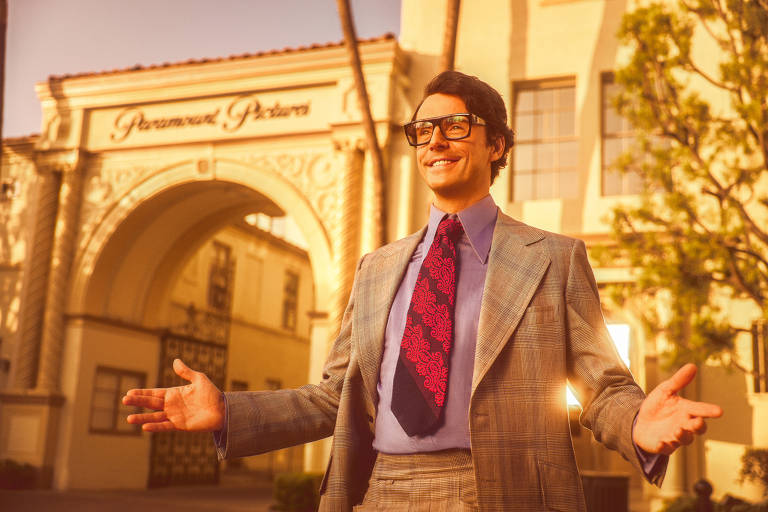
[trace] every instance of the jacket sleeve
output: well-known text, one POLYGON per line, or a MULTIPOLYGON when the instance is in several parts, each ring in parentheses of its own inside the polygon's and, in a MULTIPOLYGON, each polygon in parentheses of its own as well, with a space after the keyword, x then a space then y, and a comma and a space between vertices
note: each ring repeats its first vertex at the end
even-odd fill
POLYGON ((597 285, 587 257, 584 241, 575 240, 571 251, 566 291, 566 299, 568 330, 568 378, 583 407, 580 422, 593 432, 595 439, 610 448, 618 451, 653 483, 659 485, 666 470, 666 456, 650 469, 642 464, 632 438, 634 420, 645 396, 622 361, 608 332, 602 313, 597 285))
POLYGON ((306 385, 298 388, 273 391, 224 392, 226 404, 226 428, 217 439, 219 458, 243 457, 313 441, 329 436, 333 433, 344 379, 349 365, 354 301, 362 259, 358 263, 350 298, 342 318, 340 331, 334 342, 325 364, 321 383, 306 385))

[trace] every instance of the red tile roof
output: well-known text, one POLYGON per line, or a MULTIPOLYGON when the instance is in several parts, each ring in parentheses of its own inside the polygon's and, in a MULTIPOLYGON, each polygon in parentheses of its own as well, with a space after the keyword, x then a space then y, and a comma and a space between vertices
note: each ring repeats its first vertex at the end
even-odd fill
POLYGON ((29 143, 33 143, 39 138, 40 134, 28 134, 30 135, 7 137, 2 138, 2 144, 5 146, 29 143))
MULTIPOLYGON (((229 61, 265 56, 281 55, 314 50, 341 47, 345 44, 343 40, 338 42, 330 42, 322 44, 317 43, 307 46, 289 47, 236 55, 231 55, 226 57, 191 59, 180 62, 145 65, 138 64, 128 68, 108 70, 96 72, 87 72, 59 75, 50 75, 48 79, 52 81, 73 78, 79 78, 93 76, 99 76, 113 74, 136 71, 161 69, 194 64, 203 64, 207 63, 229 61)), ((387 33, 383 35, 364 39, 358 39, 359 43, 369 43, 396 39, 393 33, 387 33)))

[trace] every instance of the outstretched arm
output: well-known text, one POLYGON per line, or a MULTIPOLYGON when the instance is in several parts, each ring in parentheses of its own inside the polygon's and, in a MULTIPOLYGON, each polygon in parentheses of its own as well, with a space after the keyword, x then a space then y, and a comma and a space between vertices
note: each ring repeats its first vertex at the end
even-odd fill
POLYGON ((698 369, 692 364, 686 364, 671 377, 660 384, 650 392, 641 405, 633 433, 633 442, 648 453, 670 454, 680 446, 692 443, 696 434, 703 434, 706 430, 705 418, 716 418, 722 415, 722 409, 714 404, 690 401, 677 394, 692 381, 698 369))
POLYGON ((139 389, 130 389, 122 399, 123 404, 151 409, 157 412, 128 415, 127 419, 128 423, 141 424, 144 431, 156 432, 177 430, 186 431, 219 431, 224 425, 225 408, 222 393, 208 378, 204 373, 192 370, 179 359, 174 359, 173 368, 177 375, 191 382, 187 385, 169 388, 139 389))

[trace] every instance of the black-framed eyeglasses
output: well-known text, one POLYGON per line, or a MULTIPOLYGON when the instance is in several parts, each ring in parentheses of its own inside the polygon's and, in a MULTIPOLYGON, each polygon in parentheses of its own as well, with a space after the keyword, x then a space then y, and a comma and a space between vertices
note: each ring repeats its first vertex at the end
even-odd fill
POLYGON ((415 146, 425 145, 431 141, 435 126, 439 126, 442 136, 448 140, 458 140, 468 137, 471 133, 471 127, 473 124, 480 125, 486 125, 485 121, 474 114, 468 113, 458 113, 438 117, 416 120, 408 123, 403 126, 406 137, 410 145, 415 146))

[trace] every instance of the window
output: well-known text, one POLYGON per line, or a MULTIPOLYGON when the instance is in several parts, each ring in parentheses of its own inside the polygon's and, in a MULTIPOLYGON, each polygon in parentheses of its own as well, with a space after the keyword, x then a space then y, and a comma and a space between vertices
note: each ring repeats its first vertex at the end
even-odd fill
POLYGON ((230 306, 233 262, 231 254, 232 250, 231 247, 220 242, 213 241, 213 257, 210 268, 209 277, 208 300, 208 305, 213 309, 220 312, 229 312, 230 306))
POLYGON ((753 372, 754 393, 768 393, 768 324, 764 321, 760 321, 753 324, 752 329, 753 372))
POLYGON ((601 129, 602 151, 602 195, 638 194, 642 192, 643 184, 639 175, 635 172, 623 173, 614 167, 617 158, 631 148, 635 138, 633 129, 629 121, 618 113, 613 104, 614 99, 620 90, 620 86, 614 82, 613 73, 603 73, 601 78, 602 114, 601 129))
POLYGON ((578 194, 578 146, 575 127, 575 87, 572 80, 524 82, 514 84, 514 115, 513 124, 517 140, 513 148, 513 201, 558 198, 575 198, 578 194))
POLYGON ((282 325, 284 329, 295 330, 296 328, 298 300, 299 276, 296 272, 288 270, 285 272, 282 325))
POLYGON ((121 398, 129 389, 145 387, 146 373, 123 370, 100 366, 96 370, 91 407, 90 426, 90 432, 95 433, 141 435, 140 425, 128 424, 125 419, 127 415, 140 412, 142 408, 125 406, 121 402, 121 398))

